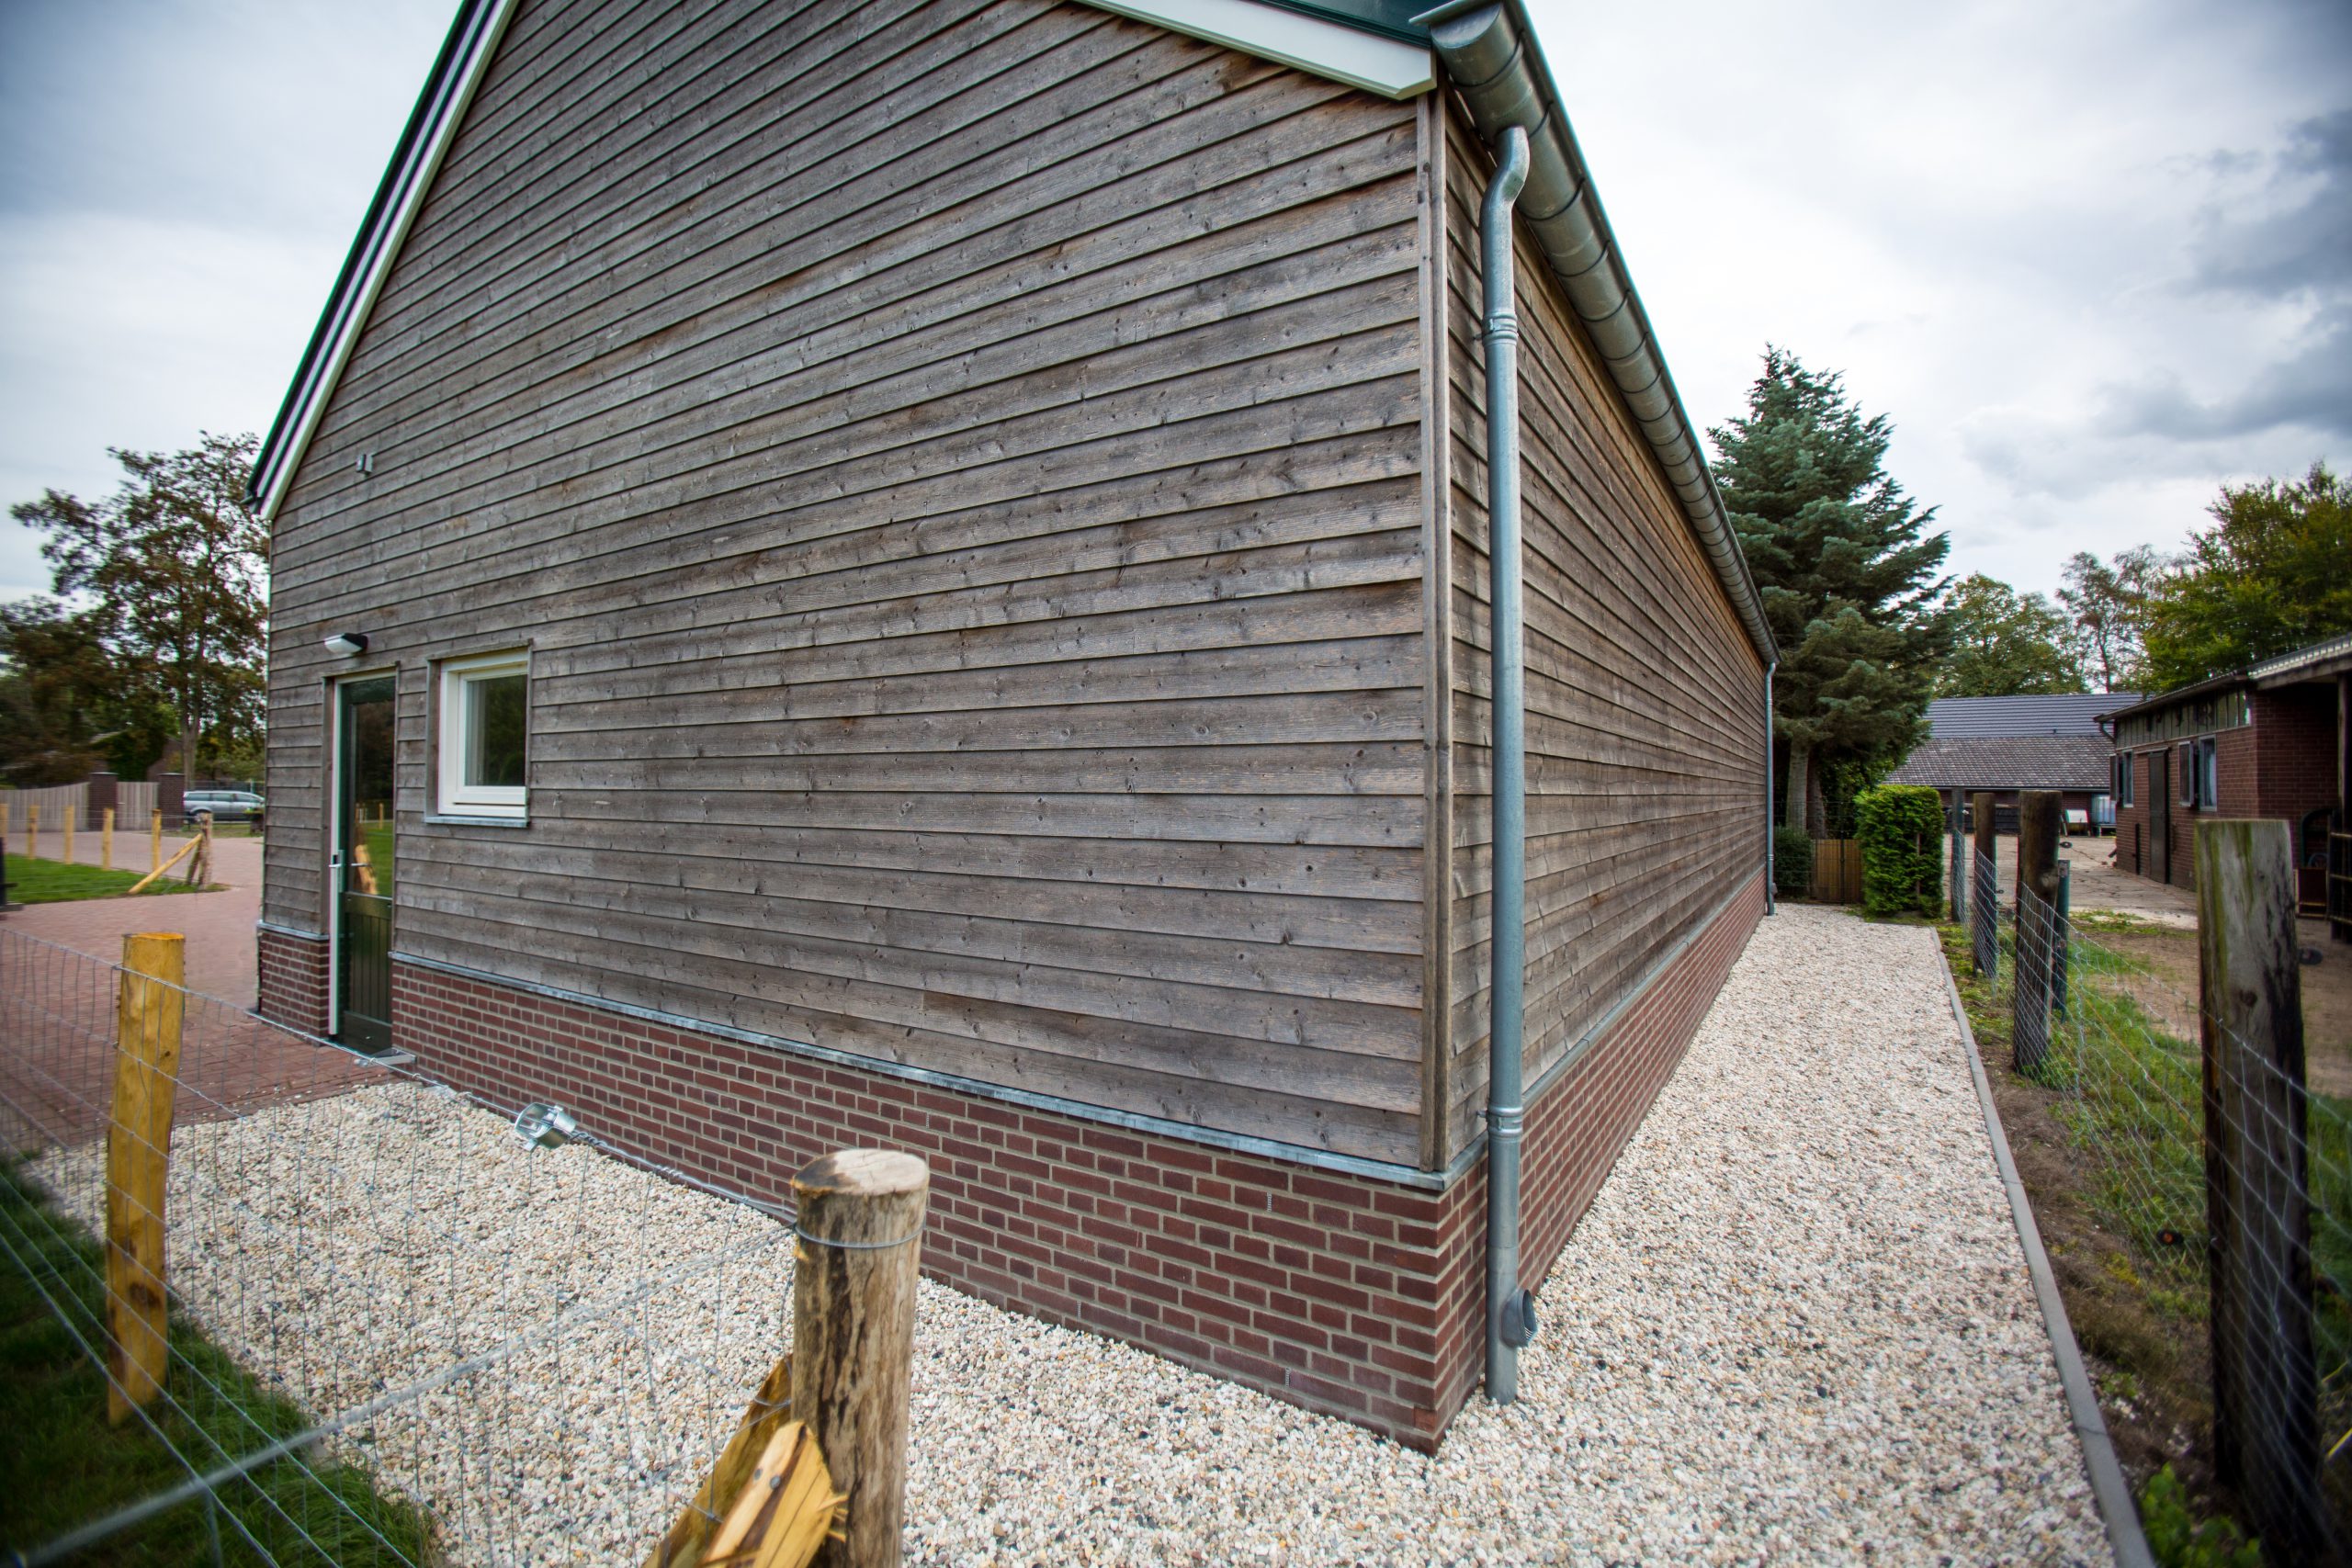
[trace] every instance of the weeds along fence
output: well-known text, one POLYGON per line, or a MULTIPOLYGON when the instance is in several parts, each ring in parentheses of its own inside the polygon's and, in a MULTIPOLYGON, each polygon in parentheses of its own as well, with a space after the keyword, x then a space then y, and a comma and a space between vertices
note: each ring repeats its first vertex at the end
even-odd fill
POLYGON ((2024 891, 2001 909, 1989 855, 1973 852, 1971 943, 1974 970, 2010 1036, 2015 1071, 2046 1089, 2088 1175, 2088 1198, 2104 1229, 2121 1241, 2132 1274, 2183 1343, 2183 1362, 2210 1368, 2217 1472, 2240 1496, 2270 1564, 2337 1562, 2352 1535, 2352 1102, 2310 1089, 2305 1079, 2300 1010, 2294 1005, 2292 874, 2280 852, 2276 880, 2255 875, 2199 838, 2205 983, 2191 992, 2075 919, 2065 903, 2024 891))
POLYGON ((8 1327, 55 1351, 43 1395, 96 1410, 99 1446, 40 1495, 0 1505, 26 1562, 57 1562, 100 1540, 160 1560, 358 1563, 639 1561, 690 1502, 785 1343, 793 1230, 774 1208, 701 1182, 576 1129, 569 1142, 525 1114, 267 1022, 231 1004, 12 931, 0 931, 0 1134, 8 1140, 0 1235, 20 1309, 8 1327), (176 1018, 179 1045, 117 1083, 121 1041, 176 1018), (164 1178, 156 1201, 132 1201, 148 1178, 164 1178))

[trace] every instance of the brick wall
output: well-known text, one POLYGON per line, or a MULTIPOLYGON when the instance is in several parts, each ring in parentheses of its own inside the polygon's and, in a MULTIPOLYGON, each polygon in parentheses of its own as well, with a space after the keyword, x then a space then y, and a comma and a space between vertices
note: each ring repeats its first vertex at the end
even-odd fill
POLYGON ((2282 818, 2294 825, 2309 811, 2334 807, 2337 803, 2336 695, 2334 686, 2312 684, 2256 693, 2253 696, 2258 773, 2256 787, 2256 810, 2259 815, 2282 818))
POLYGON ((257 1010, 264 1016, 314 1034, 325 1034, 328 1026, 327 1009, 329 945, 324 940, 299 937, 266 928, 257 931, 257 1010))
MULTIPOLYGON (((2304 812, 2335 804, 2336 793, 2335 696, 2331 688, 2315 687, 2251 693, 2252 722, 2216 734, 2216 815, 2226 818, 2272 818, 2296 824, 2304 812)), ((2118 868, 2143 875, 2154 874, 2150 801, 2157 786, 2151 749, 2132 752, 2137 772, 2134 806, 2118 810, 2118 868)), ((2200 815, 2178 805, 2178 742, 2162 749, 2169 760, 2162 785, 2174 796, 2168 812, 2171 847, 2170 882, 2183 887, 2195 887, 2194 830, 2200 815)))
MULTIPOLYGON (((503 1107, 552 1098, 603 1137, 769 1201, 786 1196, 791 1175, 820 1153, 847 1144, 907 1148, 931 1160, 934 1195, 923 1267, 935 1278, 992 1303, 1133 1342, 1427 1450, 1433 1447, 1483 1371, 1484 1164, 1439 1190, 1214 1147, 673 1027, 413 964, 394 963, 393 1039, 428 1071, 503 1107)), ((1525 1152, 1525 1279, 1540 1280, 1673 1067, 1762 911, 1758 875, 1530 1110, 1525 1152)), ((324 947, 263 932, 263 1011, 291 1021, 323 1017, 324 947)))

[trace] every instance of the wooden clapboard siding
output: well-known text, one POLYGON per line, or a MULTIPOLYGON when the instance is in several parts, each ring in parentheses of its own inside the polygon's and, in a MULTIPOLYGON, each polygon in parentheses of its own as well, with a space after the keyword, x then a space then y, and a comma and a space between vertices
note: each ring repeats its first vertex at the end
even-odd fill
MULTIPOLYGON (((1527 1072, 1531 1081, 1630 992, 1655 961, 1761 863, 1763 809, 1761 718, 1763 668, 1544 259, 1522 231, 1517 249, 1521 353, 1529 768, 1527 1072)), ((1448 472, 1452 758, 1450 1015, 1453 1054, 1442 1096, 1430 1101, 1443 1155, 1473 1137, 1485 1089, 1488 1001, 1491 787, 1485 439, 1477 215, 1492 160, 1449 107, 1445 155, 1448 472)))
POLYGON ((1424 113, 1087 7, 1045 0, 821 0, 810 6, 524 0, 292 483, 275 541, 268 919, 309 930, 324 919, 324 634, 349 626, 399 668, 400 951, 430 960, 1106 1106, 1382 1159, 1424 1157, 1430 976, 1448 968, 1427 919, 1430 678, 1429 328, 1438 313, 1424 113), (430 824, 430 660, 524 644, 533 651, 531 821, 520 829, 430 824))

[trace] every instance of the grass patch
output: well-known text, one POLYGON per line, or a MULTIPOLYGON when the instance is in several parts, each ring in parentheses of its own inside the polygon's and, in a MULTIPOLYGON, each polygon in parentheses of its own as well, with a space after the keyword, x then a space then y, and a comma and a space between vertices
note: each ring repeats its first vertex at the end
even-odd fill
MULTIPOLYGON (((0 1168, 0 1238, 12 1257, 0 1258, 0 1542, 26 1551, 188 1478, 174 1447, 201 1470, 304 1429, 310 1424, 295 1405, 273 1394, 175 1314, 168 1392, 183 1409, 158 1399, 149 1409, 163 1438, 135 1416, 118 1428, 107 1420, 107 1383, 74 1337, 101 1345, 103 1259, 98 1246, 43 1202, 13 1163, 0 1168)), ((211 1562, 215 1529, 224 1562, 261 1562, 244 1531, 276 1562, 317 1561, 306 1534, 335 1562, 428 1560, 430 1522, 415 1506, 377 1493, 365 1471, 312 1451, 277 1461, 223 1488, 217 1519, 200 1499, 163 1514, 74 1558, 76 1562, 136 1565, 211 1562)))
MULTIPOLYGON (((141 871, 108 870, 95 866, 11 854, 7 860, 8 894, 16 902, 28 904, 82 900, 123 896, 148 873, 141 871)), ((196 891, 178 880, 176 869, 143 890, 142 896, 196 891)))
MULTIPOLYGON (((2025 1105, 2064 1134, 2028 1184, 2079 1339, 2099 1362, 2112 1425, 2133 1419, 2116 1401, 2210 1444, 2209 1307, 2201 1045, 2170 1032, 2132 993, 2156 972, 2150 963, 2092 941, 2100 931, 2161 930, 2126 917, 2097 926, 2079 919, 2068 951, 2067 1014, 2052 1022, 2048 1057, 2031 1076, 2014 1070, 2010 989, 1973 974, 1969 932, 1960 925, 1942 927, 1945 953, 1989 1072, 2003 1083, 2005 1119, 2025 1105)), ((2306 1099, 2315 1347, 2322 1381, 2319 1414, 2324 1451, 2352 1435, 2352 1101, 2314 1092, 2306 1099)), ((2242 1562, 2227 1523, 2182 1534, 2182 1540, 2227 1541, 2211 1562, 2242 1562)), ((2330 1464, 2324 1480, 2340 1517, 2352 1514, 2346 1477, 2330 1464)), ((2196 1513, 2168 1471, 2162 1488, 2166 1511, 2196 1513)), ((2015 952, 2005 936, 1997 980, 2008 981, 2015 952)))

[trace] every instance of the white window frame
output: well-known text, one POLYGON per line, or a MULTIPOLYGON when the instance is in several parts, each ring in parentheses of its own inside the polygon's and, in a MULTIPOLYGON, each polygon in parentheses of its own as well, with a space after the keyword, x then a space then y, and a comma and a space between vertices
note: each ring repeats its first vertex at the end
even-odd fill
POLYGON ((521 674, 526 680, 526 774, 528 771, 528 697, 530 671, 528 650, 519 649, 446 660, 439 664, 436 681, 436 805, 438 816, 516 820, 527 816, 527 786, 469 786, 463 782, 464 721, 469 686, 487 679, 521 674))

